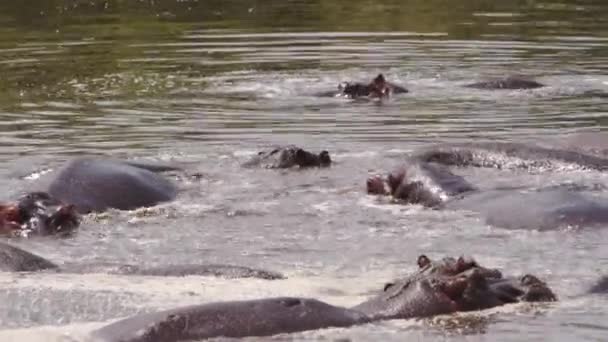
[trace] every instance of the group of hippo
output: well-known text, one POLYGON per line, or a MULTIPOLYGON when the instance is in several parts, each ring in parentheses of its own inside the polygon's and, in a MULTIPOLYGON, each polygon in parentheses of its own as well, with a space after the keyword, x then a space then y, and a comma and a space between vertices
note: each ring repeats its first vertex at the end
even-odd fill
MULTIPOLYGON (((556 301, 557 297, 543 281, 529 274, 520 277, 504 276, 500 271, 481 266, 473 259, 462 257, 432 261, 422 254, 417 261, 418 271, 386 284, 371 298, 351 308, 339 307, 309 298, 282 297, 253 300, 209 303, 138 315, 115 322, 92 332, 96 339, 109 342, 165 342, 217 337, 263 336, 332 327, 343 327, 391 319, 404 319, 485 309, 516 302, 556 301)), ((480 144, 471 143, 459 146, 437 146, 416 152, 406 158, 404 164, 385 176, 372 176, 366 181, 367 193, 371 195, 388 196, 398 202, 420 205, 433 209, 463 209, 478 212, 490 225, 507 228, 553 229, 563 226, 608 225, 608 201, 585 196, 577 186, 557 186, 523 192, 517 187, 481 191, 460 176, 453 173, 448 166, 505 167, 547 167, 564 163, 602 171, 608 168, 608 159, 581 151, 547 148, 512 143, 480 144), (518 160, 511 165, 508 160, 518 160)), ((152 206, 175 199, 179 192, 177 186, 161 174, 168 171, 180 171, 179 167, 95 157, 77 157, 53 173, 51 182, 43 188, 26 194, 14 202, 0 205, 0 234, 12 238, 36 235, 68 236, 77 230, 81 215, 113 209, 126 210, 152 206)), ((259 153, 245 163, 243 167, 286 168, 330 167, 332 162, 328 152, 312 153, 296 146, 286 146, 259 153)), ((133 274, 162 275, 179 275, 192 274, 279 279, 284 276, 273 272, 229 265, 179 265, 165 268, 148 269, 131 266, 120 267, 115 272, 133 274)), ((47 270, 70 272, 79 271, 63 267, 8 243, 0 243, 0 270, 17 272, 47 270)), ((387 82, 381 74, 369 84, 341 84, 338 92, 347 97, 385 97, 408 91, 404 88, 387 82)), ((533 81, 511 78, 505 80, 477 83, 469 86, 490 89, 536 88, 542 85, 533 81)), ((608 292, 608 278, 603 278, 589 291, 595 293, 608 292)))

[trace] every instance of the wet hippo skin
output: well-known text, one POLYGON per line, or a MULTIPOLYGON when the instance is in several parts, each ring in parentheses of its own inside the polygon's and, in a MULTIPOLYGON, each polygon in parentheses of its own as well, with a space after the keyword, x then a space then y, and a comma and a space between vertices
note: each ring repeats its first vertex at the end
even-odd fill
POLYGON ((83 213, 104 211, 110 208, 128 210, 155 205, 159 203, 173 200, 177 194, 177 189, 175 185, 157 172, 175 169, 168 166, 152 165, 108 159, 88 157, 80 157, 70 161, 58 171, 47 189, 49 194, 62 202, 74 205, 79 212, 83 213))
POLYGON ((33 254, 15 246, 0 241, 0 271, 17 272, 30 272, 50 269, 54 270, 58 269, 58 266, 51 262, 39 256, 33 254))

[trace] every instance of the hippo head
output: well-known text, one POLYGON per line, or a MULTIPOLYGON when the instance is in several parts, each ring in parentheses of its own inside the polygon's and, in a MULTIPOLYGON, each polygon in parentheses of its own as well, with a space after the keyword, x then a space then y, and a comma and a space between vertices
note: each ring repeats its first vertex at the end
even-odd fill
POLYGON ((547 285, 532 275, 526 275, 520 279, 510 278, 503 278, 501 273, 497 270, 484 268, 473 260, 462 257, 457 259, 447 258, 438 262, 434 262, 422 254, 418 259, 419 271, 410 276, 385 285, 383 291, 375 297, 353 308, 362 312, 376 319, 388 319, 422 317, 461 311, 468 311, 485 309, 509 303, 524 301, 555 301, 556 297, 547 285))
POLYGON ((342 94, 352 98, 364 97, 379 98, 389 97, 391 93, 391 85, 387 82, 381 73, 368 84, 356 83, 350 83, 346 82, 339 85, 338 89, 342 94))
POLYGON ((390 193, 386 190, 385 183, 384 179, 380 175, 376 175, 367 179, 366 185, 368 194, 377 195, 389 195, 390 193))
POLYGON ((402 168, 390 173, 386 178, 386 181, 381 175, 375 175, 367 179, 366 185, 367 187, 367 191, 369 194, 384 195, 394 195, 399 187, 406 178, 406 173, 405 168, 402 168))
POLYGON ((388 82, 387 82, 382 74, 379 74, 376 78, 375 77, 369 85, 368 84, 369 90, 369 96, 378 98, 389 97, 391 93, 391 88, 388 82))
POLYGON ((491 303, 498 303, 498 305, 523 301, 531 302, 538 301, 553 301, 557 298, 547 285, 536 277, 529 274, 525 275, 519 279, 513 278, 504 278, 499 270, 487 268, 480 265, 472 258, 459 257, 458 259, 446 258, 438 262, 433 262, 426 255, 421 255, 417 262, 421 273, 433 274, 453 277, 460 280, 451 284, 456 285, 463 282, 463 276, 468 282, 468 286, 473 285, 462 299, 461 303, 461 311, 472 310, 495 306, 491 303), (477 291, 477 295, 473 295, 473 290, 477 291))
POLYGON ((331 163, 331 159, 328 151, 322 151, 317 155, 299 148, 295 151, 294 160, 295 164, 301 168, 310 167, 328 167, 331 163))
POLYGON ((420 204, 429 207, 435 207, 441 204, 442 200, 421 181, 410 181, 407 176, 406 168, 399 168, 392 172, 386 177, 386 181, 380 176, 376 175, 368 178, 366 184, 368 194, 385 195, 389 195, 403 203, 412 204, 420 204))
POLYGON ((5 210, 1 211, 3 226, 10 228, 12 234, 21 235, 37 234, 41 235, 68 234, 72 232, 79 224, 80 219, 73 205, 67 205, 52 197, 47 192, 32 192, 21 197, 16 205, 4 206, 5 210))

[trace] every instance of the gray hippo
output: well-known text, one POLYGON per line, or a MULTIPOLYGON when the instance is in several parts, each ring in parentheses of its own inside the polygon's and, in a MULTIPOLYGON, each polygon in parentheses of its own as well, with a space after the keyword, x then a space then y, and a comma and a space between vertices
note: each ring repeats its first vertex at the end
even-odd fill
POLYGON ((290 145, 288 146, 274 148, 269 151, 264 151, 260 152, 248 161, 243 163, 242 167, 282 168, 280 169, 296 167, 302 168, 317 167, 326 167, 330 166, 332 161, 328 152, 324 150, 317 154, 309 152, 297 146, 290 145))
POLYGON ((333 327, 344 327, 390 319, 404 319, 465 311, 479 310, 517 302, 555 301, 556 297, 547 285, 534 276, 526 275, 520 278, 503 278, 500 272, 479 266, 475 261, 463 258, 448 258, 438 263, 433 263, 424 255, 417 259, 420 269, 412 275, 388 284, 374 297, 352 308, 338 307, 315 299, 290 297, 280 297, 254 300, 219 302, 188 306, 169 310, 138 315, 115 322, 94 331, 92 335, 100 341, 111 342, 176 342, 218 337, 229 337, 266 336, 333 327))
POLYGON ((420 204, 426 207, 438 209, 467 210, 479 213, 491 225, 504 228, 545 230, 564 227, 608 226, 608 200, 584 195, 582 191, 585 187, 569 186, 554 186, 538 189, 509 188, 479 191, 461 177, 453 174, 444 166, 427 162, 413 161, 392 171, 387 177, 376 175, 367 179, 366 187, 369 194, 382 195, 389 195, 396 200, 408 204, 420 204))
POLYGON ((54 198, 64 203, 73 205, 79 213, 100 212, 112 208, 123 210, 130 210, 142 207, 152 206, 162 202, 173 200, 177 194, 177 188, 172 182, 157 173, 179 169, 175 167, 162 165, 148 164, 93 157, 79 157, 70 161, 56 173, 46 191, 54 198))
POLYGON ((353 99, 362 98, 378 98, 380 99, 389 97, 393 94, 401 94, 408 93, 407 89, 403 87, 386 81, 385 77, 381 74, 378 74, 369 84, 357 83, 351 83, 347 82, 341 83, 338 87, 338 91, 332 91, 319 94, 320 96, 331 97, 344 97, 353 99))
POLYGON ((521 77, 511 76, 510 77, 494 79, 490 80, 473 83, 465 85, 464 87, 480 89, 489 90, 499 90, 504 89, 509 90, 513 90, 534 89, 544 87, 545 85, 530 79, 525 78, 521 77))
POLYGON ((7 272, 29 272, 45 270, 57 270, 59 267, 53 263, 41 257, 6 243, 0 242, 0 270, 7 272))
POLYGON ((6 203, 0 205, 0 235, 11 237, 27 237, 33 235, 45 236, 48 235, 55 235, 66 236, 70 234, 79 226, 80 218, 73 205, 66 204, 51 197, 48 193, 42 192, 33 192, 23 196, 15 203, 6 203))
POLYGON ((421 162, 432 162, 445 165, 503 168, 527 168, 525 169, 576 167, 582 169, 592 169, 602 171, 608 170, 608 158, 592 154, 580 149, 579 150, 538 146, 529 144, 506 142, 484 142, 433 146, 415 152, 412 158, 421 162))
POLYGON ((39 256, 9 244, 0 242, 0 270, 10 272, 30 272, 48 270, 52 270, 56 272, 81 274, 86 273, 100 273, 130 275, 161 276, 182 276, 193 275, 212 276, 228 278, 256 278, 269 280, 282 279, 286 279, 282 274, 275 272, 247 267, 230 265, 210 264, 171 265, 167 266, 145 267, 132 265, 68 264, 60 266, 39 256))
POLYGON ((608 292, 608 276, 602 276, 596 283, 589 288, 587 292, 593 294, 607 294, 608 292))

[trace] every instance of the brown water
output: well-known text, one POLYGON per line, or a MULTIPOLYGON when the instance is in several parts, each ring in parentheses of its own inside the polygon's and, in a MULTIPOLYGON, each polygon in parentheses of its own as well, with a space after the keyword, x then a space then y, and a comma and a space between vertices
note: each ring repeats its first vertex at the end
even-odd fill
MULTIPOLYGON (((143 311, 209 301, 288 295, 316 297, 336 304, 353 305, 386 281, 413 268, 413 262, 420 253, 436 256, 467 254, 511 274, 532 272, 547 280, 561 298, 560 303, 537 306, 516 305, 495 310, 426 321, 399 321, 291 335, 292 340, 328 340, 347 337, 355 341, 452 339, 472 341, 571 340, 604 340, 608 327, 605 297, 577 296, 608 267, 607 230, 537 232, 504 230, 486 225, 473 213, 426 211, 416 207, 390 205, 363 194, 363 183, 369 173, 383 171, 398 163, 404 153, 432 143, 493 140, 515 141, 552 139, 574 132, 603 129, 607 121, 606 97, 594 95, 608 92, 608 3, 601 0, 579 1, 347 1, 50 1, 1 3, 0 17, 0 188, 9 200, 32 184, 31 173, 55 167, 72 155, 97 154, 177 162, 206 175, 201 181, 176 180, 183 191, 176 202, 145 210, 88 216, 78 234, 72 239, 12 241, 57 262, 109 262, 154 265, 200 262, 221 262, 272 269, 289 275, 287 281, 229 280, 200 277, 174 278, 46 274, 24 275, 0 274, 0 339, 20 341, 86 341, 89 330, 105 321, 143 311), (238 165, 258 150, 276 144, 298 144, 310 150, 328 149, 337 163, 329 169, 294 172, 243 169, 238 165), (340 81, 367 81, 380 72, 411 92, 381 103, 317 97, 316 93, 334 89, 340 81), (528 75, 549 86, 538 90, 489 92, 462 88, 463 83, 510 74, 528 75)), ((516 183, 533 187, 566 182, 608 184, 605 174, 590 171, 528 172, 465 169, 457 171, 481 187, 516 183)))

